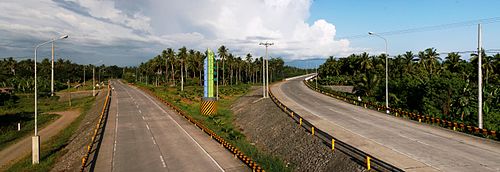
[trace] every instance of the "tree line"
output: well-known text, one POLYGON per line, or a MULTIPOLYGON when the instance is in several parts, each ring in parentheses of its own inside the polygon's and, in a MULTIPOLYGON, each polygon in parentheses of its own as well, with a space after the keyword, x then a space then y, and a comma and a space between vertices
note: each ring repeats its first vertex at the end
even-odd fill
MULTIPOLYGON (((158 85, 178 86, 182 80, 184 85, 203 85, 203 63, 206 56, 206 52, 181 47, 177 51, 172 48, 168 48, 162 51, 151 59, 142 63, 137 67, 129 67, 125 68, 125 78, 130 82, 141 82, 151 84, 158 85)), ((248 84, 262 83, 262 64, 263 57, 259 57, 255 58, 250 52, 242 57, 232 54, 226 46, 222 45, 214 52, 217 57, 215 61, 215 70, 218 74, 219 84, 225 86, 227 85, 248 84)), ((305 70, 284 65, 283 59, 279 58, 269 58, 269 82, 276 81, 291 76, 299 75, 305 73, 305 70)))
MULTIPOLYGON (((87 65, 77 64, 66 59, 59 58, 54 61, 54 88, 56 92, 67 88, 67 82, 70 82, 72 86, 79 85, 77 84, 83 85, 84 78, 86 80, 85 85, 92 85, 92 70, 95 69, 96 83, 99 79, 103 81, 109 78, 122 78, 122 68, 114 65, 110 66, 102 65, 98 66, 90 64, 87 65)), ((16 93, 34 93, 34 59, 17 60, 12 57, 2 59, 0 62, 0 87, 4 87, 13 88, 16 93)), ((37 63, 37 73, 38 77, 37 82, 38 88, 41 95, 46 95, 50 92, 51 72, 51 60, 45 58, 38 62, 37 63)))
MULTIPOLYGON (((478 54, 470 54, 470 61, 462 60, 460 53, 449 53, 444 55, 444 59, 434 48, 429 48, 416 54, 410 51, 388 59, 389 83, 389 105, 393 108, 400 108, 410 111, 477 126, 478 102, 478 54)), ((353 94, 382 104, 385 102, 385 62, 386 54, 376 55, 370 55, 366 53, 354 54, 344 58, 329 57, 319 68, 319 83, 325 85, 350 85, 354 86, 353 94)), ((483 93, 483 118, 485 127, 494 130, 500 130, 500 53, 488 55, 482 49, 483 93)))

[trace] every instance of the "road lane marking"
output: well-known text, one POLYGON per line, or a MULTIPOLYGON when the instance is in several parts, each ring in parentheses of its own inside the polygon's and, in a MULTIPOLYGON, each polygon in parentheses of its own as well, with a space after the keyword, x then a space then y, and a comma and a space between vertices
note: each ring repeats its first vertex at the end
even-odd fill
POLYGON ((162 155, 160 155, 160 158, 162 162, 163 167, 166 168, 166 165, 162 155))
POLYGON ((148 124, 146 124, 147 129, 150 130, 150 128, 148 124))
POLYGON ((154 137, 151 137, 152 140, 155 145, 156 145, 156 141, 155 141, 154 137))
POLYGON ((161 107, 153 100, 151 98, 141 91, 136 89, 134 89, 144 96, 154 104, 158 108, 162 111, 163 111, 165 115, 175 123, 196 145, 208 156, 211 160, 220 170, 224 172, 225 170, 219 165, 217 161, 215 161, 211 155, 194 139, 191 135, 189 135, 187 131, 175 120, 161 107))
POLYGON ((142 112, 139 108, 139 111, 138 109, 139 113, 143 113, 142 112))
MULTIPOLYGON (((441 170, 435 166, 433 166, 426 162, 418 160, 414 158, 409 154, 398 150, 391 145, 383 144, 370 138, 366 137, 365 136, 355 132, 337 123, 326 118, 325 116, 319 115, 312 110, 303 106, 299 103, 296 99, 289 96, 280 88, 284 86, 284 84, 280 84, 277 88, 279 93, 280 91, 284 98, 291 100, 296 106, 300 106, 297 108, 301 108, 306 111, 307 111, 313 115, 322 119, 325 121, 338 126, 346 131, 359 136, 364 139, 369 140, 383 147, 385 147, 402 155, 421 163, 426 165, 431 168, 437 169, 439 171, 441 170)), ((343 113, 336 110, 331 108, 327 108, 328 110, 342 114, 343 113)), ((312 90, 306 87, 308 89, 314 93, 317 93, 312 90)), ((359 119, 354 118, 354 120, 360 121, 359 120, 359 119)), ((337 100, 339 99, 332 98, 332 99, 337 100)), ((330 98, 332 97, 327 97, 330 98)), ((420 143, 422 142, 417 142, 420 143)), ((423 144, 426 145, 428 144, 423 144)))
POLYGON ((142 119, 145 120, 145 117, 143 116, 142 115, 142 119))

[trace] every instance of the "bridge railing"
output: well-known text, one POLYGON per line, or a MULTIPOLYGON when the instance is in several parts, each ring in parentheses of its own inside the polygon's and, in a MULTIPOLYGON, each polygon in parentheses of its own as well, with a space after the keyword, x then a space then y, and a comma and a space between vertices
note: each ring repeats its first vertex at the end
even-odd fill
POLYGON ((405 111, 399 108, 388 108, 382 105, 377 104, 372 102, 364 101, 360 101, 354 98, 349 97, 332 90, 326 89, 320 86, 318 87, 312 85, 309 81, 310 79, 314 79, 315 76, 303 81, 306 86, 315 91, 334 98, 341 100, 348 103, 383 112, 389 110, 389 114, 398 117, 405 117, 412 120, 425 123, 432 124, 456 131, 458 131, 482 137, 490 138, 494 140, 500 140, 495 130, 481 129, 475 126, 468 125, 463 123, 456 122, 448 120, 421 114, 405 111))
POLYGON ((345 154, 351 157, 354 161, 370 170, 381 171, 392 171, 397 172, 404 171, 373 156, 346 143, 334 137, 329 134, 318 128, 291 109, 279 101, 270 90, 270 97, 275 104, 284 112, 288 114, 296 123, 302 127, 312 135, 318 138, 323 141, 323 143, 331 148, 332 154, 336 151, 340 151, 345 154))

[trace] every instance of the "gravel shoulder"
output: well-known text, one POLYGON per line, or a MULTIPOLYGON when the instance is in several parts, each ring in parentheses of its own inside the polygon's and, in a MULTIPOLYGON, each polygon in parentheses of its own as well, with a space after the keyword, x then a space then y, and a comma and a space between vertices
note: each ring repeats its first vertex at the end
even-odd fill
POLYGON ((96 96, 96 100, 90 110, 89 110, 84 114, 85 116, 81 122, 77 130, 73 134, 70 139, 69 144, 65 146, 64 151, 65 153, 61 156, 58 159, 51 171, 79 171, 81 164, 81 159, 86 152, 86 147, 90 141, 92 135, 100 114, 106 95, 106 94, 102 92, 96 96))
POLYGON ((255 144, 259 149, 273 155, 280 157, 287 164, 293 167, 295 171, 363 171, 365 169, 350 159, 350 157, 340 152, 332 153, 329 147, 324 144, 317 138, 313 137, 298 125, 275 105, 271 99, 261 99, 262 96, 260 87, 252 87, 251 91, 246 95, 241 97, 233 104, 231 108, 235 115, 235 123, 239 128, 247 137, 250 142, 255 144))

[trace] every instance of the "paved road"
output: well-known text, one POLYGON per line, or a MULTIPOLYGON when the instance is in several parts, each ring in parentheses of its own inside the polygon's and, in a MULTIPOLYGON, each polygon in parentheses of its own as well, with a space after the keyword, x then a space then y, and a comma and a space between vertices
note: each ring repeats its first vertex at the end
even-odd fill
POLYGON ((358 148, 407 171, 500 171, 500 143, 429 125, 402 119, 346 103, 311 90, 302 83, 303 77, 275 84, 271 89, 278 99, 322 130, 358 148))
POLYGON ((248 168, 231 154, 201 131, 153 98, 138 89, 113 80, 114 91, 109 114, 105 129, 104 138, 98 156, 95 167, 95 171, 248 171, 248 168))
MULTIPOLYGON (((7 166, 12 164, 24 157, 31 154, 32 150, 32 138, 33 134, 26 136, 18 142, 11 145, 0 151, 0 171, 4 171, 7 166)), ((50 140, 54 136, 64 129, 74 121, 80 114, 80 109, 74 109, 66 111, 58 112, 48 112, 45 114, 55 114, 62 115, 58 119, 49 124, 39 131, 40 139, 42 144, 50 140)))

